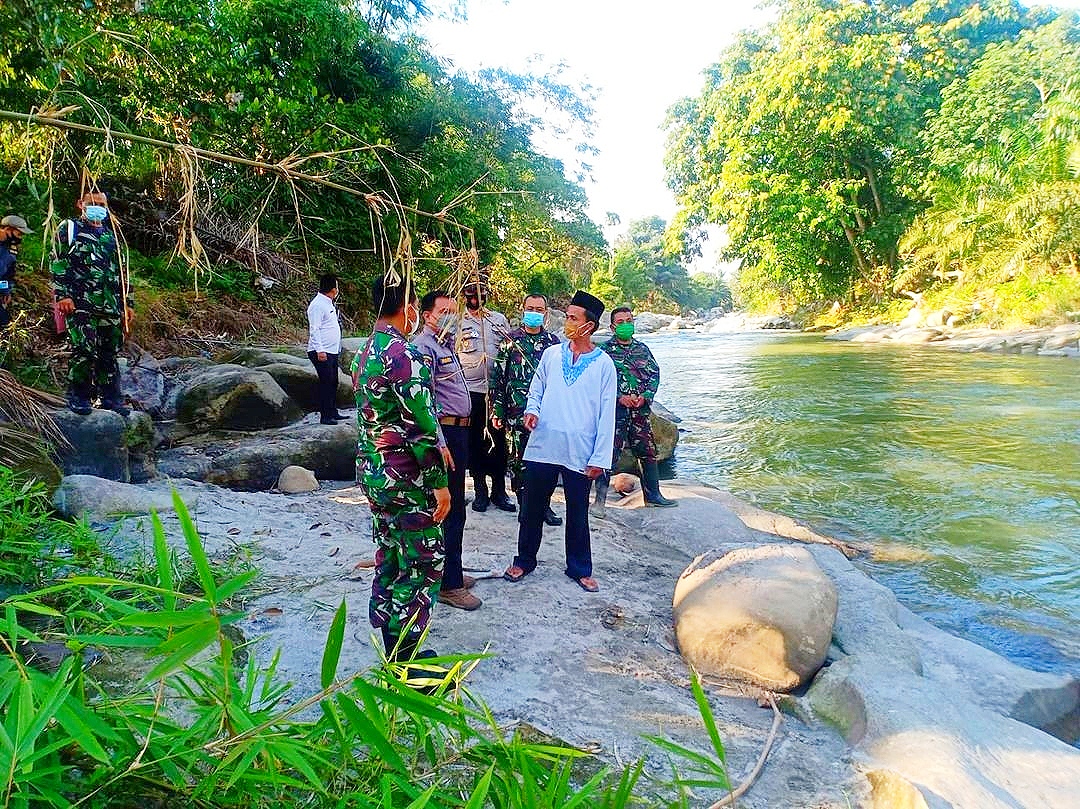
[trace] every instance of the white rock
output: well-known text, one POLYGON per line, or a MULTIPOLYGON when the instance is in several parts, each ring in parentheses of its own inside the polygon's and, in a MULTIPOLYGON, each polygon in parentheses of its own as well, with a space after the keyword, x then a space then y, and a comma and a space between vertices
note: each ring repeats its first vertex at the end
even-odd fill
POLYGON ((315 491, 319 489, 319 483, 312 471, 303 467, 292 465, 282 470, 277 482, 277 487, 282 493, 291 494, 315 491))
POLYGON ((636 491, 639 486, 639 479, 634 475, 627 473, 619 473, 612 476, 610 484, 615 491, 621 494, 628 494, 636 491))
MULTIPOLYGON (((74 518, 85 516, 93 518, 122 514, 146 514, 153 510, 161 512, 173 510, 173 501, 170 493, 155 492, 136 485, 109 480, 89 475, 78 474, 64 477, 53 498, 53 504, 57 511, 67 517, 74 518)), ((194 506, 194 502, 188 502, 188 507, 194 506)))
POLYGON ((715 551, 698 556, 676 583, 673 606, 677 639, 683 656, 701 673, 747 682, 773 690, 789 691, 808 681, 825 661, 837 613, 837 590, 804 547, 785 544, 771 544, 739 549, 720 555, 715 551))

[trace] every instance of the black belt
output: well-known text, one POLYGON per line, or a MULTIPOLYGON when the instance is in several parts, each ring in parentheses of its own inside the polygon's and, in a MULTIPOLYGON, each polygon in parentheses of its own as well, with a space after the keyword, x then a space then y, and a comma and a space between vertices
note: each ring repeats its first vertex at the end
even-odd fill
POLYGON ((443 416, 438 419, 439 424, 446 426, 467 427, 470 425, 470 416, 443 416))

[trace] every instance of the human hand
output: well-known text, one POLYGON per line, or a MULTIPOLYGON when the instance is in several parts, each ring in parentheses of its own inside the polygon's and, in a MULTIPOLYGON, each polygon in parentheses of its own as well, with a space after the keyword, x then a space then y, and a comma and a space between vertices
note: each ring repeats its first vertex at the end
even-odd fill
POLYGON ((644 406, 646 402, 645 397, 639 394, 635 398, 636 402, 635 407, 640 408, 644 406))
POLYGON ((320 361, 326 361, 327 357, 327 356, 326 352, 317 352, 317 359, 320 361))
POLYGON ((0 295, 0 303, 6 306, 11 302, 12 298, 11 294, 5 293, 0 295))
POLYGON ((58 301, 58 308, 61 313, 66 316, 73 314, 76 308, 74 301, 70 298, 65 298, 58 301))
POLYGON ((449 471, 455 471, 456 469, 451 452, 449 447, 442 447, 440 449, 445 465, 449 471))
POLYGON ((523 419, 523 424, 527 430, 532 431, 535 429, 538 424, 538 416, 534 414, 526 413, 523 419))
POLYGON ((585 469, 585 475, 590 480, 595 480, 603 475, 606 470, 593 466, 587 466, 585 469))
POLYGON ((497 430, 502 430, 504 427, 504 423, 500 418, 496 417, 492 417, 491 422, 492 426, 497 430))
POLYGON ((451 505, 451 497, 448 487, 444 487, 433 490, 436 500, 436 507, 433 516, 434 522, 438 523, 442 523, 449 513, 451 505))
POLYGON ((632 408, 636 407, 635 402, 635 396, 629 394, 618 396, 618 403, 623 406, 628 408, 632 408))

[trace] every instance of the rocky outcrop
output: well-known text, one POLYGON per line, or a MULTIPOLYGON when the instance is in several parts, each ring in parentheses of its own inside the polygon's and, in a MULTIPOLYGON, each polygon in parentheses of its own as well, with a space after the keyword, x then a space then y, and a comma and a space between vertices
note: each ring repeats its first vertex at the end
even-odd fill
MULTIPOLYGON (((168 492, 152 491, 140 486, 101 478, 89 475, 70 475, 64 477, 53 496, 53 505, 60 514, 75 519, 85 516, 92 519, 120 515, 146 514, 152 511, 171 511, 174 507, 172 497, 168 492)), ((193 507, 196 503, 190 499, 187 505, 193 507)))
POLYGON ((238 365, 217 365, 204 370, 184 384, 178 392, 176 402, 177 420, 189 429, 208 430, 247 430, 280 427, 298 420, 304 413, 267 372, 238 365))
MULTIPOLYGON (((318 378, 316 370, 311 363, 305 361, 305 365, 281 362, 263 365, 259 369, 271 375, 275 381, 297 405, 306 412, 313 412, 319 409, 316 385, 318 378)), ((353 404, 353 391, 350 377, 339 371, 336 398, 337 406, 348 407, 353 404)))
POLYGON ((1080 731, 1080 684, 1068 678, 1025 670, 988 650, 939 630, 898 604, 892 592, 865 577, 838 552, 820 545, 809 549, 840 590, 840 601, 834 636, 834 660, 813 680, 807 699, 816 714, 836 726, 843 736, 876 763, 912 783, 928 807, 1066 807, 1074 804, 1075 783, 1080 783, 1080 754, 1066 742, 1075 742, 1080 731))
POLYGON ((1008 331, 985 329, 955 329, 956 317, 943 310, 928 317, 906 318, 899 326, 881 325, 842 329, 829 333, 825 339, 867 343, 925 344, 962 352, 991 352, 1033 354, 1044 356, 1080 358, 1080 325, 1071 323, 1049 328, 1036 328, 1008 331), (944 325, 940 321, 943 315, 949 315, 944 325))
POLYGON ((356 442, 356 427, 347 421, 336 425, 302 424, 275 431, 268 431, 222 442, 220 435, 206 434, 193 441, 172 448, 159 454, 159 470, 172 477, 204 481, 229 488, 250 491, 267 490, 275 486, 283 470, 290 466, 300 466, 312 471, 319 480, 353 480, 355 476, 356 442))
POLYGON ((117 481, 130 482, 129 456, 126 442, 127 422, 123 417, 111 411, 95 409, 89 415, 81 416, 66 410, 57 411, 52 415, 57 426, 71 445, 57 450, 59 464, 66 475, 91 475, 117 481))
POLYGON ((837 612, 837 590, 806 549, 795 545, 771 544, 719 552, 714 551, 698 556, 682 575, 675 587, 673 610, 676 634, 682 654, 700 673, 748 683, 772 690, 790 691, 808 682, 825 661, 837 612))

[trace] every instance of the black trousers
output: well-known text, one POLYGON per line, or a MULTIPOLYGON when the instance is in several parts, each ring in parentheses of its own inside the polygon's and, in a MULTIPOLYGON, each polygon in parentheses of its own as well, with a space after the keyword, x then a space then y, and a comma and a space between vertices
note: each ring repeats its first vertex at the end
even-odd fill
POLYGON ((537 555, 542 539, 544 512, 561 474, 566 504, 565 539, 566 574, 575 579, 592 575, 591 542, 588 514, 588 499, 591 482, 585 475, 558 465, 525 461, 523 515, 519 524, 518 551, 513 563, 527 572, 533 571, 537 564, 537 555))
POLYGON ((308 355, 318 373, 318 380, 316 384, 316 401, 322 418, 332 418, 337 415, 336 404, 336 399, 338 376, 338 355, 326 353, 326 360, 319 360, 316 352, 309 350, 308 355))
POLYGON ((470 392, 471 408, 469 432, 469 468, 477 491, 486 490, 487 486, 486 476, 490 476, 492 480, 491 491, 492 495, 505 494, 506 489, 507 453, 506 437, 503 430, 497 430, 490 424, 485 394, 470 392))
POLYGON ((443 524, 445 561, 441 589, 446 591, 463 587, 462 556, 463 533, 466 521, 465 484, 469 453, 469 428, 443 425, 442 430, 452 457, 455 469, 448 471, 451 506, 450 511, 443 524))

